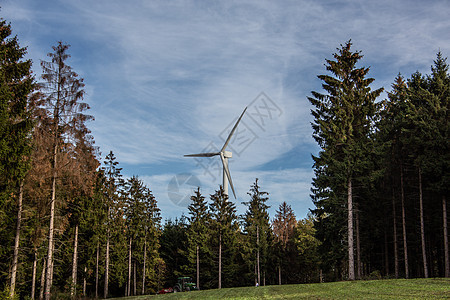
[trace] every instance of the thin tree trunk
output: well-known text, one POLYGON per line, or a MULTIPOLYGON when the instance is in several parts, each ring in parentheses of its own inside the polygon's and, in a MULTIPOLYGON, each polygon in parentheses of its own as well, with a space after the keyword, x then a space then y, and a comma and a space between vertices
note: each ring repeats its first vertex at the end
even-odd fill
POLYGON ((430 277, 428 275, 428 267, 426 253, 425 235, 424 222, 423 201, 422 180, 421 168, 419 167, 418 173, 419 177, 419 200, 420 214, 421 234, 422 257, 423 261, 424 277, 426 278, 430 277))
POLYGON ((22 210, 23 190, 23 178, 20 183, 19 189, 18 206, 17 221, 16 232, 14 248, 13 260, 11 274, 10 297, 13 298, 15 293, 16 278, 18 261, 19 246, 20 238, 22 214, 22 210))
POLYGON ((397 232, 396 209, 395 200, 394 191, 392 197, 393 218, 393 231, 394 251, 394 266, 395 278, 398 279, 399 275, 399 270, 398 251, 397 236, 397 232))
POLYGON ((54 228, 55 210, 56 188, 56 183, 57 173, 56 169, 57 163, 56 164, 57 154, 57 147, 56 136, 55 140, 53 156, 53 162, 52 189, 50 205, 50 215, 49 236, 48 243, 47 268, 46 274, 45 295, 45 299, 50 300, 50 294, 52 283, 53 263, 53 248, 54 228))
MULTIPOLYGON (((109 274, 109 260, 110 240, 110 226, 107 226, 107 238, 106 245, 105 264, 105 279, 104 292, 104 296, 105 300, 108 296, 108 292, 109 274)), ((110 217, 110 207, 108 207, 108 217, 108 221, 110 217)))
POLYGON ((128 283, 127 296, 130 296, 131 292, 131 259, 132 252, 131 248, 132 244, 132 239, 130 236, 129 245, 129 252, 128 269, 128 283))
POLYGON ((146 267, 146 261, 147 243, 145 238, 144 245, 144 253, 143 266, 142 285, 142 289, 141 293, 143 296, 145 291, 145 287, 146 267))
MULTIPOLYGON (((54 267, 54 258, 51 262, 50 270, 51 270, 50 274, 50 278, 48 279, 50 282, 50 286, 52 286, 54 271, 53 273, 54 267)), ((52 247, 52 251, 54 254, 55 246, 55 240, 53 240, 52 247)), ((48 267, 48 263, 47 261, 47 265, 48 267)))
POLYGON ((98 288, 99 270, 99 241, 97 241, 96 261, 96 273, 95 290, 95 297, 97 300, 98 296, 98 288))
POLYGON ((279 285, 283 284, 282 283, 281 274, 281 265, 279 265, 278 268, 278 277, 279 285))
POLYGON ((87 284, 86 280, 87 282, 86 277, 87 268, 86 265, 84 269, 84 273, 83 288, 83 297, 86 297, 86 285, 87 284))
POLYGON ((356 238, 356 244, 357 264, 357 278, 358 280, 361 279, 362 273, 361 257, 360 248, 360 244, 359 225, 359 212, 357 209, 355 212, 356 218, 355 222, 356 238))
POLYGON ((36 280, 37 264, 37 250, 35 247, 34 252, 33 270, 32 273, 32 282, 31 299, 34 300, 35 298, 36 280))
POLYGON ((77 273, 77 266, 78 238, 78 230, 79 228, 78 223, 75 227, 74 247, 73 260, 72 275, 72 279, 71 296, 73 299, 76 295, 77 273))
POLYGON ((197 289, 200 290, 200 286, 199 277, 200 273, 199 272, 199 247, 197 244, 196 251, 196 268, 197 272, 196 273, 197 289))
POLYGON ((218 289, 221 289, 221 285, 222 261, 222 237, 220 232, 219 237, 219 264, 218 285, 218 289))
POLYGON ((44 298, 45 280, 46 262, 45 257, 43 260, 43 266, 41 275, 40 288, 40 294, 39 299, 42 300, 44 298))
POLYGON ((134 262, 133 267, 134 272, 133 277, 133 296, 136 296, 137 293, 136 290, 137 289, 136 284, 137 280, 136 279, 136 262, 134 262))
POLYGON ((388 241, 388 237, 387 230, 385 227, 384 232, 384 247, 385 265, 385 274, 386 276, 390 274, 389 263, 389 258, 388 241))
POLYGON ((448 237, 447 224, 447 216, 446 199, 445 195, 442 196, 443 214, 443 228, 444 242, 444 246, 445 272, 445 277, 450 277, 450 272, 449 253, 448 237))
POLYGON ((400 166, 400 170, 401 190, 401 196, 402 216, 402 220, 403 238, 404 254, 405 274, 405 278, 408 279, 409 277, 409 266, 408 259, 407 242, 406 227, 405 206, 404 184, 403 179, 403 168, 404 167, 400 166))
POLYGON ((348 279, 351 280, 355 280, 354 256, 353 233, 354 235, 353 228, 353 208, 352 185, 352 181, 351 176, 348 180, 348 200, 347 198, 348 204, 348 258, 348 268, 349 266, 348 275, 348 279))
POLYGON ((260 277, 260 259, 259 242, 259 228, 257 224, 257 272, 258 284, 259 286, 261 282, 260 277))

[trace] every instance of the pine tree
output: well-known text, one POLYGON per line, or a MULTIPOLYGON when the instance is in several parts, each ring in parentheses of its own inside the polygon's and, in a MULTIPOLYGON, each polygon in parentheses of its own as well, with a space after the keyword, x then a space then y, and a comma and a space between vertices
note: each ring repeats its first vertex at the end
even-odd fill
POLYGON ((426 121, 430 132, 427 145, 425 149, 425 158, 424 173, 429 179, 432 190, 439 195, 441 199, 442 211, 444 255, 444 270, 445 277, 450 277, 449 247, 448 244, 446 196, 449 194, 450 171, 450 153, 448 150, 450 147, 449 143, 450 127, 448 114, 450 103, 450 82, 449 65, 441 52, 437 52, 437 57, 431 69, 431 74, 427 78, 427 89, 430 93, 429 107, 427 114, 432 117, 426 121))
POLYGON ((189 266, 187 269, 188 273, 194 273, 193 270, 195 269, 197 289, 200 289, 200 283, 209 280, 208 276, 211 265, 211 250, 208 244, 209 234, 210 236, 209 227, 211 224, 211 217, 208 208, 207 202, 205 198, 201 193, 198 187, 191 199, 191 203, 188 207, 189 213, 189 225, 187 233, 187 240, 188 246, 187 253, 189 262, 189 266), (191 267, 195 265, 195 268, 191 267))
MULTIPOLYGON (((0 252, 0 261, 9 263, 12 255, 10 290, 10 297, 14 297, 15 291, 22 217, 24 177, 30 168, 31 144, 30 136, 33 125, 31 116, 29 99, 36 86, 34 79, 31 74, 31 60, 23 60, 26 53, 26 48, 20 48, 17 37, 10 37, 12 32, 11 27, 5 20, 0 19, 0 130, 0 242, 5 249, 10 249, 10 235, 12 231, 10 226, 13 221, 10 216, 17 214, 15 236, 12 254, 0 252)), ((6 282, 5 274, 0 274, 0 281, 6 282)), ((4 270, 9 268, 0 268, 4 270)))
POLYGON ((211 235, 212 241, 217 247, 217 262, 218 272, 217 270, 218 288, 222 289, 222 281, 226 287, 230 287, 232 282, 236 276, 238 276, 234 259, 236 249, 238 226, 235 206, 232 202, 228 201, 228 196, 224 192, 221 186, 211 197, 210 209, 213 221, 212 224, 213 233, 211 235), (221 275, 225 275, 223 281, 221 275))
POLYGON ((112 151, 105 158, 103 171, 106 177, 105 188, 106 216, 107 214, 106 231, 106 246, 105 261, 104 298, 107 298, 109 293, 110 255, 111 229, 113 222, 114 210, 117 205, 120 190, 123 184, 122 176, 120 173, 122 168, 117 167, 118 163, 112 151))
POLYGON ((291 255, 287 254, 290 253, 292 248, 296 224, 297 223, 295 215, 290 205, 288 205, 284 200, 276 211, 275 217, 272 222, 273 232, 276 240, 278 244, 279 251, 278 272, 278 282, 281 286, 282 282, 282 270, 283 264, 287 266, 292 262, 290 261, 291 255))
MULTIPOLYGON (((353 227, 354 199, 353 195, 354 189, 353 184, 364 171, 369 143, 369 135, 372 131, 373 122, 377 107, 375 100, 381 93, 382 89, 371 91, 370 85, 375 79, 365 78, 370 68, 357 68, 356 64, 363 57, 359 52, 351 52, 352 43, 349 41, 334 54, 335 61, 327 60, 326 69, 331 72, 333 76, 327 75, 321 75, 317 77, 324 82, 322 86, 326 94, 312 92, 313 97, 307 97, 315 109, 311 110, 315 119, 312 125, 315 139, 322 149, 317 157, 313 156, 316 175, 314 182, 317 193, 314 200, 318 208, 335 196, 338 203, 347 203, 348 279, 355 280, 354 252, 354 232, 353 227), (341 198, 341 194, 346 194, 346 199, 341 198)), ((317 215, 319 221, 321 216, 317 215)))
POLYGON ((269 223, 269 219, 268 208, 270 208, 266 203, 268 200, 268 193, 260 190, 260 186, 258 184, 258 178, 256 178, 255 183, 251 186, 250 190, 247 194, 251 197, 251 200, 247 202, 242 203, 248 207, 243 217, 243 229, 249 239, 251 252, 254 254, 254 265, 256 265, 256 271, 257 284, 261 286, 261 263, 263 267, 263 272, 267 272, 267 269, 269 250, 272 240, 271 233, 271 229, 269 223))
POLYGON ((380 113, 380 120, 377 125, 378 129, 378 142, 384 146, 385 155, 384 160, 386 179, 391 190, 385 192, 392 195, 393 217, 393 230, 395 266, 395 276, 398 277, 397 239, 395 207, 396 209, 396 199, 400 198, 401 209, 403 252, 403 257, 406 279, 409 275, 409 268, 408 249, 406 205, 404 180, 403 171, 405 166, 408 162, 408 157, 407 153, 408 145, 404 144, 406 131, 404 129, 408 127, 407 123, 408 107, 408 89, 405 80, 399 73, 392 86, 392 91, 388 93, 388 99, 382 102, 383 107, 380 113), (396 192, 399 188, 400 192, 396 192))

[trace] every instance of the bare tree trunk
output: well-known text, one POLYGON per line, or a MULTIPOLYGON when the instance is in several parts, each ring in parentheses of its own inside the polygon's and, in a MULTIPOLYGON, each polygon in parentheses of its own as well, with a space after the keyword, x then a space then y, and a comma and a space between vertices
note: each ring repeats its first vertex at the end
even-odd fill
POLYGON ((405 198, 404 191, 403 172, 403 168, 401 164, 400 168, 401 190, 401 196, 402 216, 402 220, 403 236, 404 254, 405 274, 405 278, 408 279, 409 277, 409 267, 408 260, 407 241, 406 228, 405 207, 405 198))
POLYGON ((450 272, 449 253, 448 237, 447 224, 447 216, 446 199, 445 195, 442 196, 443 214, 443 228, 444 242, 444 246, 445 272, 445 277, 450 277, 450 272))
POLYGON ((34 252, 33 270, 32 273, 32 282, 31 299, 34 300, 35 298, 36 280, 37 264, 37 250, 35 247, 34 252))
POLYGON ((98 288, 99 270, 99 241, 97 241, 96 261, 96 273, 95 290, 95 297, 97 300, 98 296, 98 288))
POLYGON ((137 280, 136 279, 136 262, 134 262, 133 267, 134 272, 133 277, 133 296, 136 296, 137 293, 136 290, 137 289, 136 284, 137 280))
POLYGON ((141 293, 143 296, 145 292, 145 288, 146 266, 146 261, 147 243, 145 238, 144 245, 144 255, 143 266, 142 285, 142 289, 141 293))
POLYGON ((132 252, 131 248, 132 244, 132 239, 130 236, 129 245, 129 252, 128 269, 128 283, 127 296, 130 296, 131 292, 131 266, 132 268, 131 261, 132 261, 131 258, 132 252))
POLYGON ((398 279, 399 275, 399 270, 398 251, 397 236, 397 232, 396 209, 395 200, 394 191, 392 197, 393 218, 393 232, 394 252, 394 266, 395 278, 398 279))
POLYGON ((197 244, 196 251, 196 270, 197 268, 196 277, 197 285, 197 289, 200 290, 199 273, 199 247, 197 244))
POLYGON ((348 200, 347 198, 348 204, 348 239, 348 268, 349 266, 348 275, 348 279, 351 280, 355 280, 354 254, 353 235, 354 234, 353 229, 353 208, 352 185, 352 181, 351 176, 348 180, 348 200))
POLYGON ((53 263, 53 250, 54 228, 55 210, 56 188, 56 183, 57 173, 56 169, 57 163, 56 164, 57 154, 57 147, 56 136, 55 140, 53 156, 53 163, 52 170, 53 168, 52 180, 52 191, 50 205, 50 216, 49 235, 48 244, 47 267, 46 275, 45 294, 45 299, 50 300, 50 295, 52 283, 53 263))
MULTIPOLYGON (((50 278, 48 279, 50 282, 50 286, 52 286, 54 271, 53 273, 54 267, 54 258, 51 262, 50 270, 51 270, 50 274, 50 278)), ((54 254, 55 246, 55 239, 52 244, 52 251, 54 254)), ((47 265, 48 267, 48 263, 47 261, 47 265)))
POLYGON ((220 232, 219 237, 219 264, 218 285, 218 289, 221 289, 221 282, 222 264, 221 266, 222 262, 222 237, 220 232))
POLYGON ((282 283, 281 274, 281 265, 279 265, 278 268, 278 277, 279 285, 283 284, 282 283))
POLYGON ((86 285, 87 284, 86 280, 87 282, 86 277, 87 268, 86 265, 84 269, 84 273, 83 288, 83 297, 86 297, 86 285))
POLYGON ((419 167, 418 171, 419 181, 419 199, 420 215, 421 233, 421 237, 422 255, 423 261, 424 277, 426 278, 430 277, 428 275, 428 267, 426 254, 425 235, 424 222, 423 201, 422 180, 421 168, 419 167))
POLYGON ((13 298, 15 293, 16 278, 18 261, 19 245, 20 239, 22 212, 23 189, 23 180, 22 178, 19 188, 18 206, 17 221, 16 232, 14 250, 12 267, 11 274, 10 297, 13 298))
POLYGON ((42 300, 44 298, 45 280, 46 262, 45 257, 43 260, 43 266, 41 275, 40 288, 40 294, 39 299, 42 300))
MULTIPOLYGON (((107 226, 107 239, 106 244, 105 267, 105 279, 104 292, 104 296, 105 300, 108 296, 108 292, 109 274, 109 260, 110 240, 110 228, 111 227, 107 226)), ((110 207, 108 207, 108 217, 108 221, 110 217, 110 207)))
POLYGON ((260 276, 260 259, 259 242, 259 228, 257 224, 257 271, 258 285, 262 284, 261 283, 260 276))
POLYGON ((77 273, 77 261, 78 241, 78 230, 79 228, 78 223, 75 227, 74 246, 73 260, 72 275, 72 279, 71 296, 73 299, 76 295, 77 273))
POLYGON ((357 278, 358 280, 361 279, 362 273, 361 257, 360 248, 360 244, 359 225, 359 212, 357 209, 355 212, 356 218, 355 222, 356 238, 356 244, 357 264, 357 278))
POLYGON ((384 248, 385 266, 385 273, 384 273, 386 276, 390 274, 389 263, 389 256, 388 241, 388 237, 387 230, 385 227, 384 232, 384 248))

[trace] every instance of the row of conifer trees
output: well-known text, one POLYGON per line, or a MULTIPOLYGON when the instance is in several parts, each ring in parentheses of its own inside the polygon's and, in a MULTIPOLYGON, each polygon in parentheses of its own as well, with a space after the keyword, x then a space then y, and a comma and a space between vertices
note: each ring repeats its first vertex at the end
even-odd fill
POLYGON ((385 99, 378 99, 383 89, 372 90, 370 86, 375 79, 367 77, 369 68, 359 66, 363 54, 350 48, 353 44, 349 41, 334 54, 333 59, 326 60, 326 69, 329 74, 317 76, 323 83, 323 92, 313 92, 309 99, 313 107, 313 135, 321 149, 314 161, 313 195, 316 236, 320 241, 321 264, 329 279, 357 279, 372 274, 397 278, 450 276, 447 222, 447 200, 450 186, 449 115, 450 83, 449 64, 439 51, 429 74, 414 73, 407 80, 399 73, 385 99))

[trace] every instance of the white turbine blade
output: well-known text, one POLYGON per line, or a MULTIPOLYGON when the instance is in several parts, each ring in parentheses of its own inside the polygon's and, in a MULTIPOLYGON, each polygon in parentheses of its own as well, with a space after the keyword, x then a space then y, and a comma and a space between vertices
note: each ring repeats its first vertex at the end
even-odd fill
MULTIPOLYGON (((226 141, 221 150, 221 152, 223 152, 227 146, 231 138, 237 127, 245 112, 247 108, 246 106, 243 112, 237 121, 230 133, 226 141)), ((230 182, 231 184, 231 181, 230 182)))
POLYGON ((223 167, 224 169, 229 182, 235 199, 236 199, 235 191, 233 185, 230 173, 228 167, 228 166, 225 162, 224 154, 221 151, 220 156, 222 161, 223 167))
POLYGON ((210 157, 214 156, 219 155, 221 154, 217 152, 218 153, 206 153, 194 154, 184 155, 184 157, 210 157))

